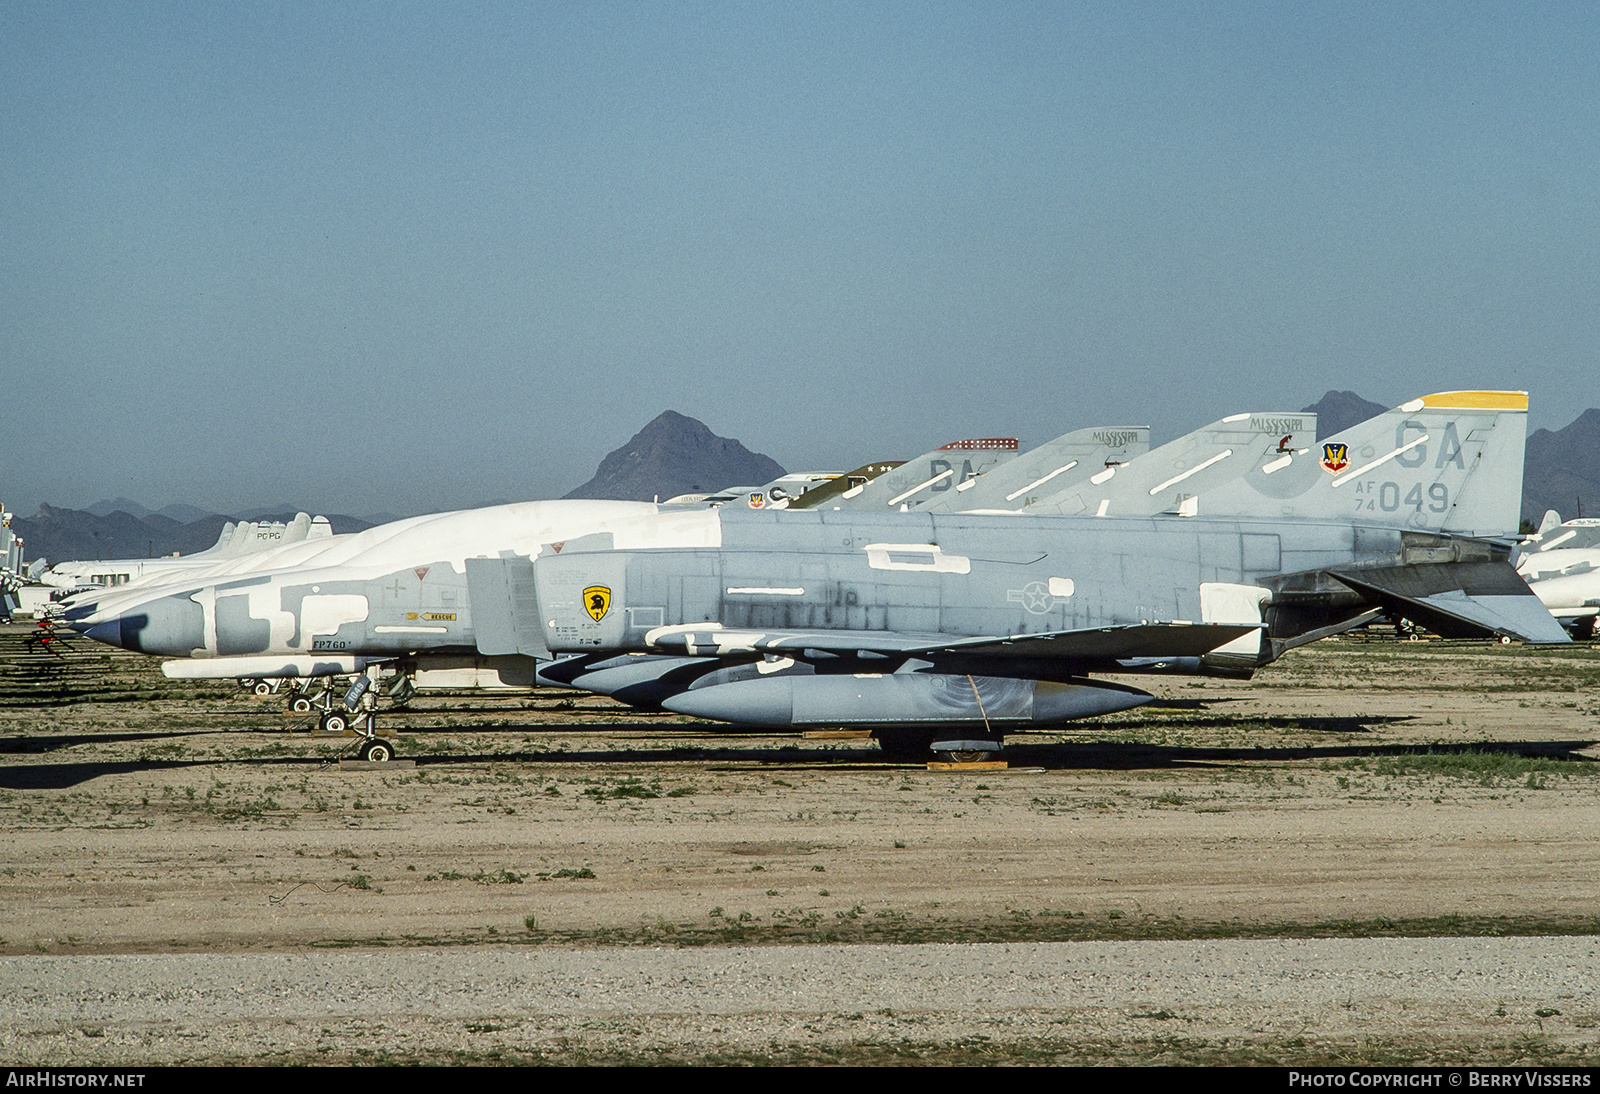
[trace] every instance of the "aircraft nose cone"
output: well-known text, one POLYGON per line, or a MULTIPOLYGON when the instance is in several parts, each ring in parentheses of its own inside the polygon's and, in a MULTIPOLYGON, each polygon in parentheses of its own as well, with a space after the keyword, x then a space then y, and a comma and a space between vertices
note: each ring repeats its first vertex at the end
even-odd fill
POLYGON ((118 617, 93 626, 83 632, 84 636, 102 643, 115 646, 122 646, 121 618, 118 617))
POLYGON ((194 650, 205 645, 201 607, 186 597, 168 596, 149 601, 129 608, 113 618, 96 623, 85 631, 86 636, 97 641, 135 651, 168 656, 190 656, 194 650))

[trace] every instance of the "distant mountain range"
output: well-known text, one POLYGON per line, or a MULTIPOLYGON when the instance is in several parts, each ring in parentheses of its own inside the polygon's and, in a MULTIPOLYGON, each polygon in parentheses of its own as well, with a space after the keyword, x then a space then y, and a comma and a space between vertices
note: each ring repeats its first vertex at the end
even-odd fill
MULTIPOLYGON (((700 421, 670 410, 656 417, 621 447, 604 457, 594 477, 565 497, 645 501, 740 486, 761 486, 785 473, 772 458, 751 451, 736 440, 719 437, 700 421)), ((178 503, 155 512, 121 496, 76 511, 42 504, 33 518, 13 518, 13 528, 25 540, 27 558, 54 561, 196 553, 213 545, 229 520, 291 520, 297 509, 290 502, 225 516, 178 503)), ((1522 512, 1524 519, 1537 523, 1547 509, 1556 509, 1565 519, 1580 515, 1580 505, 1591 515, 1600 514, 1600 409, 1588 409, 1562 430, 1537 430, 1527 441, 1522 512)), ((1347 391, 1330 391, 1303 411, 1318 413, 1318 440, 1390 409, 1347 391)), ((365 518, 335 514, 328 517, 335 533, 355 532, 395 518, 390 514, 372 514, 365 518)))
POLYGON ((565 496, 572 499, 663 500, 684 493, 711 492, 734 486, 762 486, 786 473, 771 457, 749 451, 738 441, 718 436, 698 420, 667 410, 649 423, 625 444, 604 457, 594 477, 565 496))
POLYGON ((1350 391, 1329 391, 1317 402, 1302 409, 1306 413, 1315 413, 1319 416, 1316 440, 1320 441, 1333 434, 1341 432, 1386 411, 1391 408, 1366 400, 1350 391))
POLYGON ((1584 514, 1600 516, 1600 409, 1590 408, 1566 427, 1558 431, 1538 430, 1527 441, 1524 481, 1523 516, 1538 523, 1546 509, 1555 509, 1567 520, 1584 514))

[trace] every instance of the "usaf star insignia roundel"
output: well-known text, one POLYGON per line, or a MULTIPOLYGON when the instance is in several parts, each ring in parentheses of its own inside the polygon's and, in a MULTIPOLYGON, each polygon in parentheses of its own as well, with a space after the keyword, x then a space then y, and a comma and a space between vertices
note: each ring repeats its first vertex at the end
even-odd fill
POLYGON ((584 589, 583 594, 585 609, 595 622, 600 622, 608 612, 611 601, 612 593, 609 587, 601 586, 592 586, 584 589))

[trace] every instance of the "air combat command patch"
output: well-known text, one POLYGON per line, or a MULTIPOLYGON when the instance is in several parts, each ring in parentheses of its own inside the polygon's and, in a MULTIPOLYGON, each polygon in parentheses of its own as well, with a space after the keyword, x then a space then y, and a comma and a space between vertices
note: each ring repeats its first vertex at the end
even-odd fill
POLYGON ((1345 469, 1348 465, 1348 446, 1343 443, 1323 443, 1322 448, 1322 455, 1321 464, 1329 473, 1337 473, 1345 469))

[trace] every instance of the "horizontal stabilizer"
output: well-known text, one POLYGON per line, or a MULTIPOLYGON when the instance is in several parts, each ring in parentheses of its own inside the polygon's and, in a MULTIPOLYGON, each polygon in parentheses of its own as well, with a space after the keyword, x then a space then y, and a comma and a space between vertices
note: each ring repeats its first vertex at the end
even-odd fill
POLYGON ((1445 637, 1491 637, 1505 634, 1530 643, 1570 643, 1570 638, 1508 561, 1412 565, 1368 570, 1332 571, 1334 577, 1357 590, 1374 595, 1393 613, 1415 620, 1445 637))

